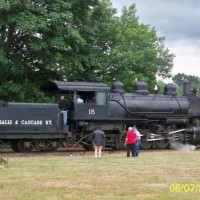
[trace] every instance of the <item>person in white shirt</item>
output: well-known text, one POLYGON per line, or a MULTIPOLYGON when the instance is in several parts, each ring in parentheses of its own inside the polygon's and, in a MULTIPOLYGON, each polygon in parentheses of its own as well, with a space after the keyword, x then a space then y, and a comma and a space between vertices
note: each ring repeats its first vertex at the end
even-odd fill
POLYGON ((134 144, 134 156, 137 157, 138 157, 139 153, 139 149, 141 144, 141 137, 140 133, 137 129, 135 125, 133 128, 134 133, 135 131, 136 136, 136 140, 134 144))
POLYGON ((77 96, 77 104, 83 104, 84 103, 83 100, 83 98, 82 100, 78 94, 77 96))

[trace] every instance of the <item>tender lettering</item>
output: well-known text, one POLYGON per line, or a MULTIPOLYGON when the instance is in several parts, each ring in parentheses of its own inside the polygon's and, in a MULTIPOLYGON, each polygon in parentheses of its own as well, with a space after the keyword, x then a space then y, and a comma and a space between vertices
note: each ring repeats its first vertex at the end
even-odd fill
POLYGON ((21 124, 24 125, 43 125, 43 121, 41 120, 21 120, 21 124))
POLYGON ((46 120, 45 123, 45 125, 52 125, 52 120, 46 120))
POLYGON ((0 125, 11 125, 12 124, 12 120, 0 120, 0 125))
POLYGON ((48 125, 52 126, 53 124, 52 120, 43 120, 45 121, 41 120, 32 120, 28 119, 30 120, 0 120, 0 125, 45 125, 50 126, 48 125))

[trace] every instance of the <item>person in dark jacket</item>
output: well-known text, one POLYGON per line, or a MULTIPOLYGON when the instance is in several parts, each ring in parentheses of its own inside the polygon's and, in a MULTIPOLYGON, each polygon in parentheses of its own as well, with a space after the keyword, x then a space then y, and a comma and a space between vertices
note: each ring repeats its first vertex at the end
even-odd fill
POLYGON ((59 110, 63 115, 63 125, 67 125, 67 112, 69 108, 69 104, 68 103, 64 98, 64 96, 61 96, 61 98, 58 105, 59 106, 59 110))
POLYGON ((93 145, 93 146, 95 150, 95 158, 101 158, 101 152, 104 145, 105 139, 105 133, 102 131, 100 125, 99 127, 98 125, 97 130, 94 131, 92 135, 93 145))

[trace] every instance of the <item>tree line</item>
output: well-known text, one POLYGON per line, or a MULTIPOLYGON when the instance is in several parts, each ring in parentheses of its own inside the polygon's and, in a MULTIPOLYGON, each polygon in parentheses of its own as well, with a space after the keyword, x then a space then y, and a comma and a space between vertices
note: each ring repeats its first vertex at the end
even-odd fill
POLYGON ((183 82, 190 82, 191 84, 191 89, 195 89, 197 91, 196 95, 200 97, 200 77, 191 75, 188 75, 183 73, 180 73, 176 74, 176 75, 172 77, 173 82, 178 86, 178 94, 179 94, 183 93, 179 91, 182 91, 183 87, 183 82))
POLYGON ((135 4, 122 8, 122 13, 119 17, 116 11, 109 0, 53 0, 55 1, 43 0, 38 1, 32 0, 1 0, 0 11, 0 98, 7 101, 25 101, 30 102, 43 100, 44 96, 38 89, 41 84, 45 81, 52 80, 64 80, 73 81, 80 78, 89 81, 100 81, 110 84, 114 78, 122 81, 128 91, 132 91, 133 80, 137 79, 147 81, 152 87, 155 83, 157 74, 164 78, 171 76, 171 70, 173 66, 173 60, 174 56, 164 44, 165 37, 158 37, 156 30, 152 26, 140 23, 135 4))

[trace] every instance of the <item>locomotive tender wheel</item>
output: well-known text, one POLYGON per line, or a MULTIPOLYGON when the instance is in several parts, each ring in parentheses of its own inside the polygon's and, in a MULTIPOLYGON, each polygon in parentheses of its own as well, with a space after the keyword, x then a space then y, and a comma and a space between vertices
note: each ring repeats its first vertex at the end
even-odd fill
POLYGON ((59 146, 59 144, 57 144, 55 148, 54 146, 52 149, 52 152, 54 152, 58 150, 59 146))
POLYGON ((17 143, 17 148, 19 152, 29 152, 27 151, 29 150, 25 149, 24 144, 24 140, 19 140, 17 143))
POLYGON ((17 141, 12 141, 11 144, 11 149, 15 152, 20 152, 17 146, 17 141))
POLYGON ((53 147, 52 145, 48 148, 40 151, 45 152, 56 152, 58 150, 59 146, 60 145, 56 142, 53 147))
POLYGON ((141 148, 145 150, 147 150, 151 148, 153 144, 153 142, 151 141, 146 141, 146 139, 142 137, 141 142, 141 148))
POLYGON ((157 140, 159 141, 155 141, 156 145, 159 149, 164 149, 168 148, 170 144, 169 140, 157 140))
POLYGON ((57 151, 57 150, 59 146, 58 141, 45 140, 45 139, 43 140, 38 140, 38 141, 36 140, 34 144, 34 149, 37 150, 41 151, 42 152, 52 152, 57 151))

